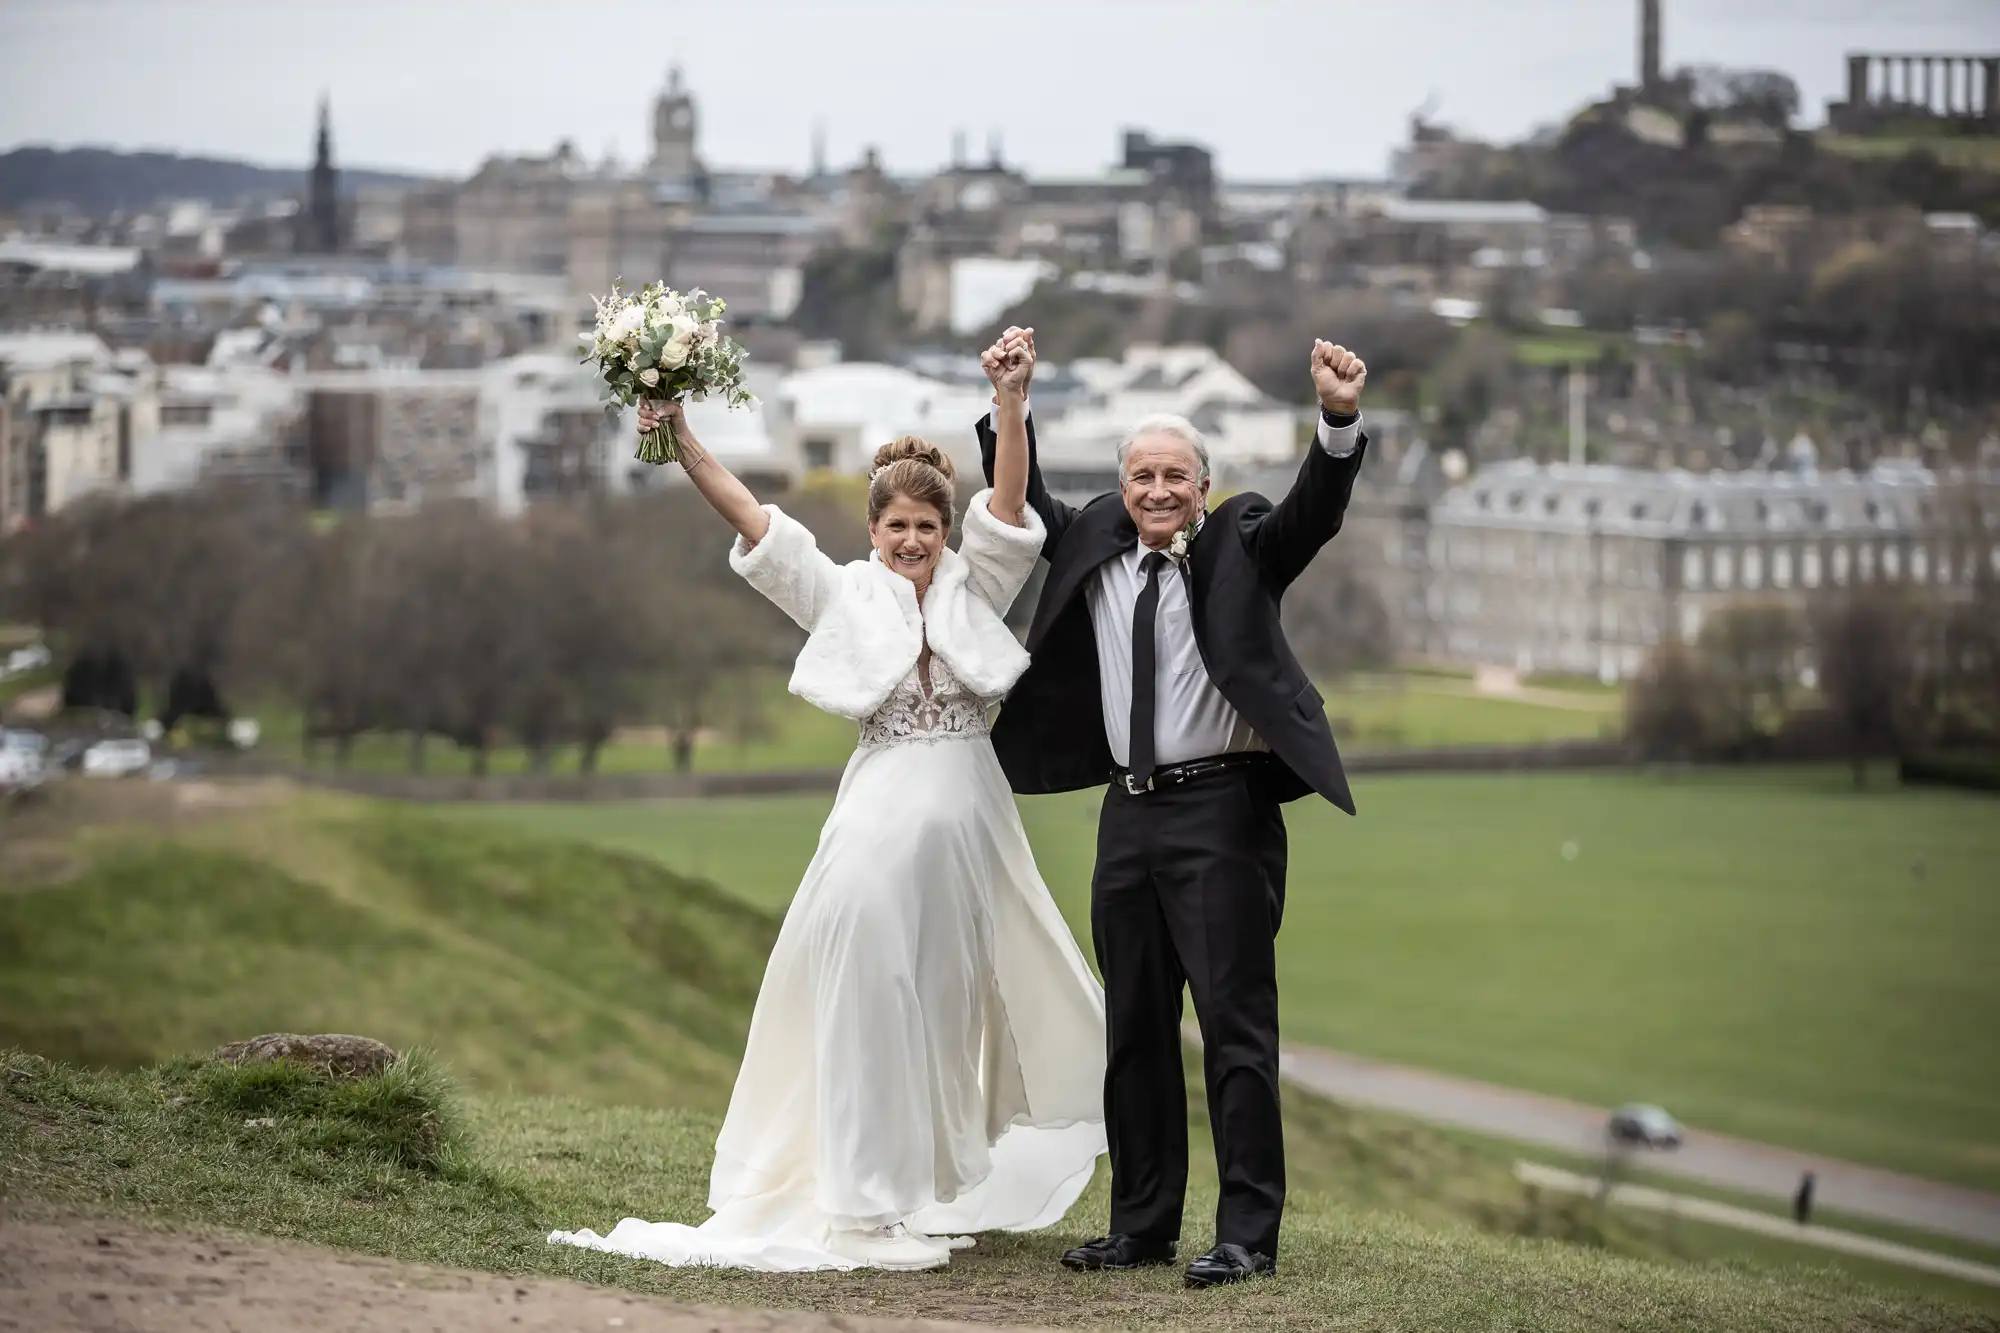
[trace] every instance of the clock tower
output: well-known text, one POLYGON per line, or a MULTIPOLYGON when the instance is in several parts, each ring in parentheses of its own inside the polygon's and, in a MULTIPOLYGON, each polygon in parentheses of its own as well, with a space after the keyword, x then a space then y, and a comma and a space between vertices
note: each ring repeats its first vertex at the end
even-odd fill
POLYGON ((692 182, 700 173, 696 154, 697 114, 693 98, 684 88, 680 68, 676 66, 670 70, 668 85, 655 102, 653 132, 653 154, 648 166, 648 175, 661 182, 692 182))

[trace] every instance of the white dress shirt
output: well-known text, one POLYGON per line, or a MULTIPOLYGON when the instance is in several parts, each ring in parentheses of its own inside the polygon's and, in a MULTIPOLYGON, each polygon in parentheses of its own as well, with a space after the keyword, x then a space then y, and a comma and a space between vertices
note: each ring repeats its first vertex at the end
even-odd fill
MULTIPOLYGON (((1159 572, 1160 596, 1156 618, 1155 765, 1163 767, 1213 755, 1268 748, 1209 679, 1195 639, 1187 574, 1182 567, 1171 564, 1159 572)), ((1133 624, 1137 599, 1143 586, 1142 561, 1149 548, 1136 541, 1132 549, 1102 565, 1086 586, 1086 597, 1095 633, 1106 736, 1114 762, 1123 768, 1129 761, 1133 624)), ((1322 412, 1317 429, 1317 445, 1333 457, 1347 457, 1359 446, 1360 418, 1340 428, 1330 426, 1322 412)))

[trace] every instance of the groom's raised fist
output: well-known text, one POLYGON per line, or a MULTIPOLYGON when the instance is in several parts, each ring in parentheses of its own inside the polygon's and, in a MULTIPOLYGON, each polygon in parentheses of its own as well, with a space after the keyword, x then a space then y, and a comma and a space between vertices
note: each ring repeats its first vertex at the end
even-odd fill
POLYGON ((1335 415, 1353 415, 1358 412, 1360 393, 1365 384, 1367 372, 1365 364, 1359 357, 1341 346, 1316 339, 1311 360, 1311 373, 1319 400, 1324 410, 1335 415))

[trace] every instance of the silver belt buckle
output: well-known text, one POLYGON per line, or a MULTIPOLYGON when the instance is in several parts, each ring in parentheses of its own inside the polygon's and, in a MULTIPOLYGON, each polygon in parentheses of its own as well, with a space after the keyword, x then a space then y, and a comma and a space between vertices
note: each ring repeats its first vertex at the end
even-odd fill
POLYGON ((1132 772, 1128 771, 1121 775, 1123 784, 1129 795, 1135 796, 1153 790, 1153 780, 1150 776, 1144 786, 1136 785, 1132 772))

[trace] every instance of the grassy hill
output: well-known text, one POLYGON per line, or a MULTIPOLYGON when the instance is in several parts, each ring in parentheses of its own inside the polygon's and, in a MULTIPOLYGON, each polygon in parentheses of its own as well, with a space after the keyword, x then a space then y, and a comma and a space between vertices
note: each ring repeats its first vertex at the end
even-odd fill
MULTIPOLYGON (((1073 1325, 1250 1328, 1670 1328, 1981 1327, 1973 1308, 1864 1285, 1834 1269, 1721 1263, 1667 1264, 1659 1255, 1728 1253, 1696 1227, 1667 1238, 1519 1186, 1503 1152, 1391 1118, 1288 1093, 1287 1132, 1293 1190, 1283 1283, 1205 1301, 1181 1293, 1172 1273, 1081 1284, 1050 1264, 1055 1250, 1104 1226, 1105 1180, 1054 1234, 989 1238, 945 1274, 758 1278, 672 1269, 543 1245, 551 1227, 608 1226, 627 1214, 692 1221, 702 1218, 708 1158, 775 920, 645 858, 394 807, 266 789, 228 798, 185 784, 71 784, 0 832, 0 1047, 0 1144, 0 1198, 9 1209, 115 1210, 283 1235, 430 1263, 575 1276, 696 1300, 1073 1325), (173 1057, 263 1030, 351 1030, 437 1053, 370 1085, 335 1090, 296 1070, 230 1071, 173 1057), (440 1064, 468 1089, 452 1095, 440 1064)), ((1199 1152, 1184 1249, 1205 1246, 1215 1183, 1199 1152)), ((1208 1136, 1197 1088, 1189 1126, 1197 1144, 1208 1136)))
MULTIPOLYGON (((447 825, 399 808, 289 797, 228 818, 128 821, 91 835, 84 862, 58 884, 0 895, 0 1042, 75 1062, 131 1067, 267 1030, 357 1031, 403 1046, 433 1045, 471 1085, 494 1091, 561 1092, 610 1103, 724 1108, 776 920, 705 883, 684 879, 642 859, 490 829, 447 825)), ((71 805, 101 794, 72 785, 53 794, 71 805)), ((31 847, 33 821, 12 833, 31 847)), ((127 787, 118 798, 154 793, 127 787)))
MULTIPOLYGON (((1311 800, 1289 805, 1290 889, 1278 954, 1287 1038, 1593 1102, 1656 1101, 1696 1126, 1989 1188, 2000 1188, 2000 1069, 1989 1034, 2000 1029, 2000 971, 1991 964, 2000 921, 1992 868, 2000 863, 2000 822, 1992 796, 1924 789, 1854 791, 1844 772, 1806 769, 1727 772, 1361 777, 1354 820, 1311 800)), ((465 816, 647 854, 777 910, 790 898, 831 797, 815 797, 685 804, 466 807, 465 816)), ((1021 802, 1041 870, 1075 930, 1084 937, 1098 796, 1083 793, 1021 802)))

